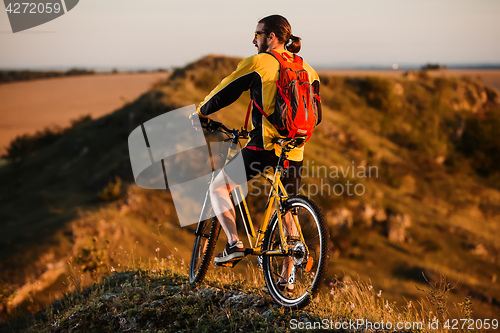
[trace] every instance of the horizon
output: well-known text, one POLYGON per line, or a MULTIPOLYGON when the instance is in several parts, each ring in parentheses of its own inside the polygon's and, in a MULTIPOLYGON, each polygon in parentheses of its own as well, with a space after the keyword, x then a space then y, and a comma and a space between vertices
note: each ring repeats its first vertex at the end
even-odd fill
MULTIPOLYGON (((399 64, 397 68, 393 68, 393 64, 384 65, 380 64, 360 63, 321 64, 311 64, 315 69, 323 71, 324 70, 392 70, 396 71, 411 70, 419 70, 426 65, 430 64, 442 66, 441 69, 464 70, 500 70, 500 61, 496 63, 454 63, 456 64, 434 63, 418 64, 414 63, 406 64, 405 63, 399 64)), ((181 66, 151 66, 147 65, 143 66, 138 65, 122 66, 101 65, 92 67, 83 65, 55 66, 37 67, 0 67, 0 71, 64 71, 74 69, 79 69, 100 72, 110 72, 115 70, 119 72, 123 72, 130 71, 134 72, 141 71, 171 71, 177 68, 181 68, 194 61, 190 61, 181 66)), ((194 60, 195 62, 202 58, 194 60)))

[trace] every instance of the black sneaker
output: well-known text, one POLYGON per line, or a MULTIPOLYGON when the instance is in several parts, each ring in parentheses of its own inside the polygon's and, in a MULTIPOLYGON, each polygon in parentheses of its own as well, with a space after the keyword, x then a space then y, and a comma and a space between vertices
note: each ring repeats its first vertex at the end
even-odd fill
POLYGON ((214 260, 216 264, 219 263, 224 263, 229 261, 238 260, 239 260, 245 256, 245 249, 243 243, 239 241, 237 242, 231 246, 230 247, 228 242, 223 252, 217 255, 216 255, 214 260))
POLYGON ((294 289, 294 285, 292 284, 290 284, 286 281, 282 281, 284 282, 277 282, 277 286, 280 291, 283 292, 293 293, 294 289))

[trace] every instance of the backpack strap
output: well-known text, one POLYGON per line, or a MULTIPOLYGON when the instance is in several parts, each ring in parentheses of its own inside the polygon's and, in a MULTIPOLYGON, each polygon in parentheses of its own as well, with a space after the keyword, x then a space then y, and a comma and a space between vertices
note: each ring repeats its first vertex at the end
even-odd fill
POLYGON ((252 107, 252 105, 256 105, 255 106, 263 115, 263 116, 267 118, 267 116, 263 110, 255 101, 256 100, 251 99, 251 100, 248 107, 245 119, 244 128, 246 130, 248 130, 248 124, 251 111, 252 107))
MULTIPOLYGON (((255 101, 256 100, 251 99, 251 100, 248 107, 245 119, 244 128, 246 131, 248 128, 248 124, 252 107, 252 105, 256 105, 254 106, 262 113, 264 117, 268 117, 263 110, 255 101)), ((265 52, 273 56, 280 64, 280 70, 283 65, 287 62, 279 52, 272 50, 268 51, 270 52, 265 52)), ((295 64, 299 64, 301 67, 303 63, 303 59, 295 54, 293 54, 294 62, 295 64)))
POLYGON ((280 64, 282 66, 285 61, 285 59, 283 59, 282 55, 276 51, 272 50, 265 52, 273 56, 280 64))
POLYGON ((246 117, 245 118, 244 129, 247 130, 248 130, 248 123, 251 110, 253 102, 253 99, 252 99, 249 104, 248 108, 247 109, 246 117))
MULTIPOLYGON (((276 59, 278 60, 281 66, 288 62, 284 59, 283 55, 276 51, 272 50, 269 51, 265 53, 267 53, 271 55, 276 59)), ((300 65, 302 68, 303 64, 303 58, 295 54, 292 54, 294 59, 293 63, 300 65)))

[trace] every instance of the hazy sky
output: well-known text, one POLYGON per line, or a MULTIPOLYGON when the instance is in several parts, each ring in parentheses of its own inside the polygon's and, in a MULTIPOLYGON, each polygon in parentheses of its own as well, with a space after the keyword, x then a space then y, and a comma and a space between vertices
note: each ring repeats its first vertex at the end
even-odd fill
POLYGON ((445 64, 470 63, 500 63, 500 0, 380 0, 302 1, 283 1, 185 0, 178 1, 158 0, 80 0, 79 4, 68 13, 50 22, 23 32, 12 34, 5 9, 0 3, 0 68, 35 68, 84 66, 89 67, 164 67, 180 66, 211 53, 244 57, 255 53, 256 49, 251 43, 257 21, 264 16, 278 13, 287 17, 292 26, 293 33, 303 39, 301 54, 311 65, 337 67, 351 65, 423 64, 433 62, 445 64))

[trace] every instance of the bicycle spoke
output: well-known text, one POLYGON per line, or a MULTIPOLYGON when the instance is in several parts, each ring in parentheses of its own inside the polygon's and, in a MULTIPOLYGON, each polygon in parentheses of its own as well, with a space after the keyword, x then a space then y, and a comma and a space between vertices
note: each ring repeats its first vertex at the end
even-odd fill
MULTIPOLYGON (((283 306, 299 308, 304 306, 315 296, 318 291, 326 269, 327 262, 325 257, 328 236, 328 232, 323 216, 317 213, 318 207, 306 197, 293 197, 286 202, 294 203, 288 209, 293 212, 294 218, 299 224, 302 236, 300 237, 295 224, 290 225, 289 220, 283 219, 283 232, 292 251, 289 256, 270 256, 264 257, 264 269, 265 279, 273 299, 283 306), (311 267, 306 271, 306 267, 312 259, 311 267), (294 272, 294 282, 290 279, 290 274, 294 272), (284 286, 278 282, 287 282, 284 286), (291 280, 293 284, 287 283, 291 280)), ((271 244, 273 249, 279 249, 281 238, 277 220, 275 216, 270 225, 271 230, 267 230, 265 242, 267 250, 271 244)), ((286 212, 281 216, 286 216, 286 212)))

